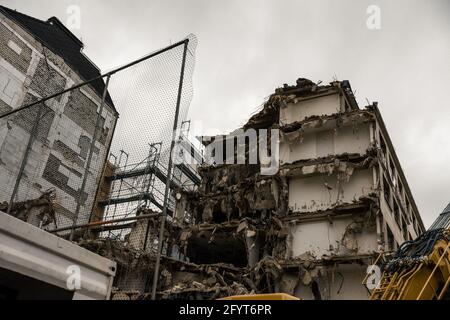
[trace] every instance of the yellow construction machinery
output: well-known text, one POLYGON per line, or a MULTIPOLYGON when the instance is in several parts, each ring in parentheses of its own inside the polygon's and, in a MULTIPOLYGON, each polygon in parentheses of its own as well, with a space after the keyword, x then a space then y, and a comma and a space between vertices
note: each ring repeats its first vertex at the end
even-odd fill
MULTIPOLYGON (((383 272, 378 285, 371 293, 371 300, 433 300, 450 299, 450 290, 448 290, 450 282, 450 203, 429 229, 414 240, 403 243, 395 254, 382 265, 383 272)), ((381 256, 377 260, 381 261, 386 258, 381 256)))

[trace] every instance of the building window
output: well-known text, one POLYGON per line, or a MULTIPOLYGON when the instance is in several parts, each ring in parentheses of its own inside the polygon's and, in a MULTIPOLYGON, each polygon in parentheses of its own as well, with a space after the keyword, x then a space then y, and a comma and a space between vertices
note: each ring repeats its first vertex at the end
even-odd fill
POLYGON ((383 177, 383 190, 385 199, 388 204, 388 205, 391 209, 391 196, 390 187, 385 177, 383 177))
POLYGON ((387 250, 390 251, 395 249, 395 242, 393 234, 389 227, 390 226, 386 226, 387 230, 387 241, 388 246, 387 250))
POLYGON ((412 212, 410 203, 405 193, 405 208, 409 223, 413 222, 414 216, 412 212))
POLYGON ((408 235, 409 234, 407 229, 407 225, 405 219, 402 219, 402 231, 404 240, 407 241, 409 240, 408 235))
POLYGON ((399 209, 399 206, 398 206, 396 201, 394 201, 393 206, 394 217, 396 222, 399 227, 400 229, 401 227, 401 221, 399 209))
POLYGON ((412 214, 412 224, 413 228, 417 235, 418 233, 419 235, 419 229, 417 227, 417 222, 416 218, 414 214, 412 214))
POLYGON ((384 139, 381 134, 380 132, 379 135, 380 147, 384 155, 385 154, 386 156, 386 145, 384 139))
POLYGON ((390 172, 391 174, 391 179, 394 186, 396 185, 396 172, 395 167, 391 159, 389 161, 390 172))

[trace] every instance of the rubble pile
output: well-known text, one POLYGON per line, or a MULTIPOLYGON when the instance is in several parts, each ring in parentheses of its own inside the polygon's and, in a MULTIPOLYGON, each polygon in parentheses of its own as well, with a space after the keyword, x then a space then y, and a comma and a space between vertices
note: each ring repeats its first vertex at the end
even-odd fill
MULTIPOLYGON (((55 193, 53 189, 51 189, 42 194, 41 196, 35 199, 28 200, 19 202, 14 202, 11 208, 9 213, 13 216, 23 221, 25 221, 36 226, 45 227, 51 224, 56 225, 55 213, 54 204, 55 197, 55 193)), ((0 211, 7 212, 8 208, 8 202, 4 202, 0 203, 0 211)))

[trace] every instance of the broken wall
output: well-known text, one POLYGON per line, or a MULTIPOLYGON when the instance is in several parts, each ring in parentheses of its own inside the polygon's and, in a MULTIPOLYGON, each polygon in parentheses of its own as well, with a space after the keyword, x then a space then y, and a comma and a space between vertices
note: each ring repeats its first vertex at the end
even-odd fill
POLYGON ((289 258, 294 259, 307 252, 318 260, 328 256, 336 256, 360 254, 372 254, 378 251, 377 234, 375 221, 375 217, 370 215, 370 211, 362 214, 345 214, 328 219, 306 222, 294 223, 290 225, 290 235, 289 239, 291 243, 287 245, 292 248, 291 249, 289 258))
POLYGON ((312 96, 307 98, 295 97, 289 99, 287 103, 280 108, 280 125, 285 125, 304 120, 309 117, 319 115, 319 116, 335 114, 343 111, 343 101, 337 90, 329 90, 335 92, 328 93, 324 95, 316 97, 312 96))
MULTIPOLYGON (((187 259, 197 263, 209 264, 221 261, 245 268, 258 293, 283 291, 305 298, 300 286, 305 286, 315 299, 330 297, 325 293, 331 286, 327 266, 315 267, 324 259, 330 260, 373 255, 378 249, 378 236, 372 204, 377 201, 373 167, 376 162, 373 153, 372 115, 347 106, 338 84, 322 87, 304 79, 299 79, 296 86, 285 86, 270 97, 261 111, 250 119, 244 128, 281 128, 281 166, 278 174, 267 177, 259 176, 259 166, 252 169, 247 165, 212 165, 200 167, 202 185, 197 192, 182 196, 179 202, 180 211, 196 212, 195 225, 184 229, 182 236, 187 259), (245 250, 247 259, 237 259, 232 253, 243 256, 245 250), (297 274, 291 274, 291 269, 297 269, 297 274)), ((364 289, 360 278, 358 282, 351 280, 346 284, 347 290, 364 289)))
POLYGON ((283 276, 281 283, 281 291, 295 296, 305 300, 313 300, 317 299, 324 300, 364 300, 369 298, 369 294, 367 290, 361 283, 362 279, 366 276, 366 272, 367 266, 359 263, 345 264, 339 264, 322 266, 319 268, 315 267, 315 269, 298 273, 294 272, 286 272, 283 276), (312 271, 318 269, 318 271, 312 271))
POLYGON ((356 123, 346 126, 334 127, 329 129, 325 127, 307 131, 303 130, 283 134, 280 143, 280 165, 287 164, 302 160, 321 158, 333 155, 352 154, 357 154, 364 155, 371 146, 372 142, 370 133, 371 127, 371 123, 356 123))
MULTIPOLYGON (((208 300, 216 299, 232 295, 239 295, 252 293, 252 281, 243 277, 246 271, 232 265, 223 263, 202 265, 171 258, 163 255, 161 259, 161 273, 157 289, 157 299, 185 299, 208 300)), ((150 300, 153 274, 156 260, 154 252, 138 250, 132 247, 126 242, 107 239, 98 239, 94 240, 83 240, 78 244, 87 249, 117 262, 117 269, 113 284, 113 289, 111 295, 111 300, 150 300)))
POLYGON ((179 220, 183 212, 187 212, 194 217, 195 223, 220 223, 233 220, 238 220, 248 217, 257 218, 269 211, 275 209, 278 203, 278 185, 273 177, 266 177, 258 175, 259 165, 223 165, 203 167, 200 171, 202 179, 202 183, 197 192, 193 193, 183 193, 177 203, 177 215, 179 220))
POLYGON ((294 212, 312 212, 330 209, 339 204, 357 202, 360 198, 369 196, 375 192, 373 177, 373 168, 356 170, 349 176, 339 173, 333 173, 329 175, 325 173, 321 174, 303 177, 293 177, 289 179, 289 208, 294 212))

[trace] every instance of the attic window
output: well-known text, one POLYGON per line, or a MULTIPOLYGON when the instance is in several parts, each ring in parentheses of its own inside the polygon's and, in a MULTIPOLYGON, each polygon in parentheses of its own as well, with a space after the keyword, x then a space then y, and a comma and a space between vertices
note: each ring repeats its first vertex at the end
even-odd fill
POLYGON ((22 48, 13 41, 11 40, 9 40, 7 45, 8 45, 9 48, 19 55, 21 54, 22 50, 22 48))

